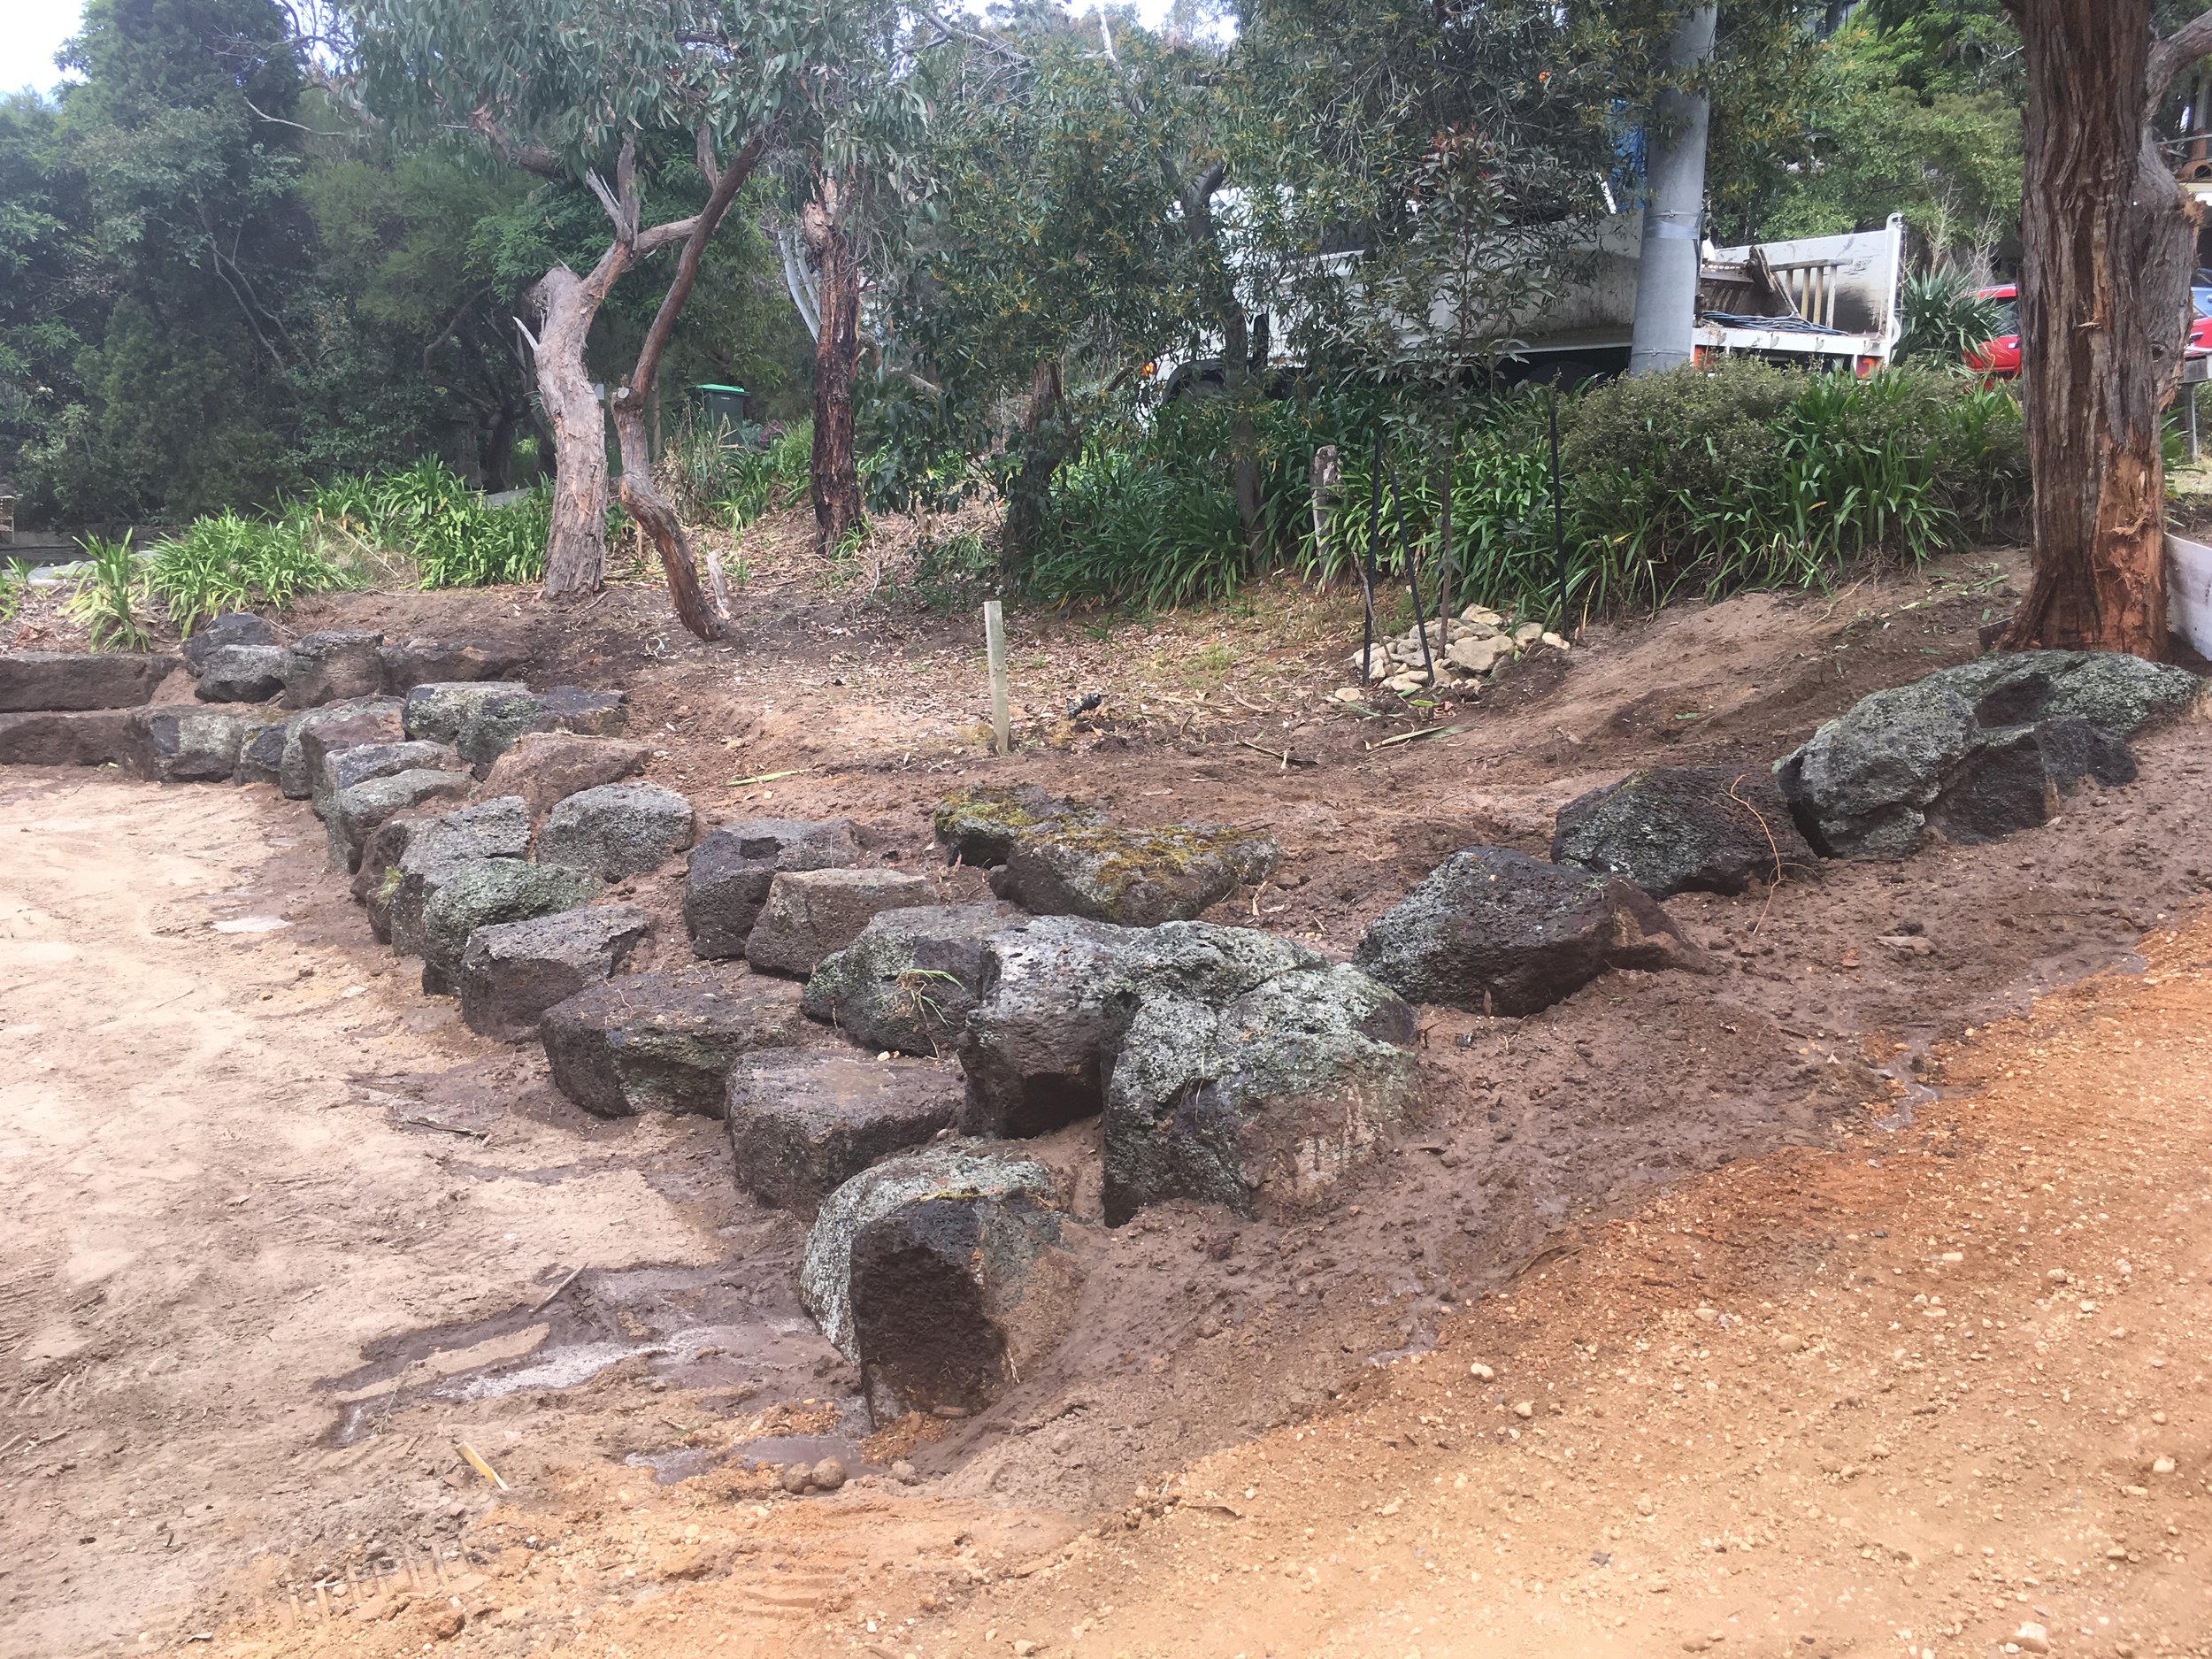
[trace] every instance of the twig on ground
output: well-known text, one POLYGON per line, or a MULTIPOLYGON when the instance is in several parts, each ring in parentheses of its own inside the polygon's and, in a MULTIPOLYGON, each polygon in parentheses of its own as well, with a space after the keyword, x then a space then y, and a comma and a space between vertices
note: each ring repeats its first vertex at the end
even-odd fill
POLYGON ((484 1141, 488 1137, 489 1131, 474 1129, 449 1124, 423 1116, 413 1116, 402 1118, 403 1125, 424 1127, 457 1136, 484 1141))
POLYGON ((566 1275, 529 1310, 531 1317, 541 1313, 560 1296, 585 1269, 580 1265, 566 1275))
POLYGON ((1367 745, 1367 749, 1373 749, 1425 738, 1456 733, 1463 729, 1458 725, 1419 728, 1383 739, 1367 745))

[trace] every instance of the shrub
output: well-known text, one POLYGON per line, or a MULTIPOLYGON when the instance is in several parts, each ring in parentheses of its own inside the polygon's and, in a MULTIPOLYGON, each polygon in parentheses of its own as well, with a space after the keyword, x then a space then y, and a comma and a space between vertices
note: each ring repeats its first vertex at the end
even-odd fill
POLYGON ((92 536, 81 544, 86 569, 63 608, 65 617, 85 627, 91 649, 144 650, 150 642, 150 635, 139 612, 146 594, 146 576, 127 538, 112 540, 92 536))
POLYGON ((1997 337, 2002 326, 2002 311, 1998 303, 1978 297, 1967 276, 1947 266, 1907 277, 1899 296, 1902 329, 1895 351, 1900 361, 1924 360, 1955 369, 1963 369, 1965 355, 1997 337))
POLYGON ((760 445, 723 449, 711 492, 703 495, 713 513, 728 518, 733 528, 741 530, 763 516, 792 504, 806 492, 811 473, 812 422, 800 421, 783 427, 769 426, 760 445))

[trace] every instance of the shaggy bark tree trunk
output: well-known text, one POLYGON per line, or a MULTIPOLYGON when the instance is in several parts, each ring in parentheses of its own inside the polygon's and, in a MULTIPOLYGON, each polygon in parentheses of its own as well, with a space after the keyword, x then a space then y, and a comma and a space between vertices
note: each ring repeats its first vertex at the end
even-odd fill
POLYGON ((2148 0, 2007 0, 2023 36, 2029 83, 2020 311, 2033 529, 2033 581, 2004 644, 2114 649, 2157 659, 2170 651, 2166 613, 2162 412, 2175 391, 2187 333, 2194 214, 2160 153, 2152 119, 2173 74, 2212 44, 2212 14, 2162 42, 2151 31, 2148 0))
POLYGON ((810 484, 817 523, 817 553, 831 554, 863 514, 855 444, 854 381, 857 358, 860 273, 844 220, 845 194, 833 175, 823 177, 803 214, 803 234, 818 273, 820 325, 816 341, 813 434, 810 484))
POLYGON ((553 444, 554 479, 544 590, 549 600, 572 600, 598 591, 603 584, 608 480, 603 415, 585 363, 585 343, 604 290, 562 265, 547 273, 531 289, 541 320, 541 333, 532 343, 532 357, 553 444))
POLYGON ((1048 507, 1051 480, 1069 450, 1061 367, 1057 360, 1041 359, 1033 366, 1032 390, 1025 427, 1026 441, 1021 465, 1011 484, 1002 538, 1005 565, 1010 573, 1024 569, 1038 550, 1048 507))

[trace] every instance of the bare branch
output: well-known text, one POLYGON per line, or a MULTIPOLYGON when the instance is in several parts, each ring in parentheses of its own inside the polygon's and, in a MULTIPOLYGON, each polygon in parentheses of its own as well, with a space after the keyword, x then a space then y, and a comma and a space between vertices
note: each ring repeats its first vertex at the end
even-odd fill
POLYGON ((2153 45, 2146 78, 2147 119, 2153 118, 2172 81, 2186 65, 2212 53, 2212 12, 2206 12, 2153 45))
POLYGON ((313 136, 335 140, 357 139, 361 134, 335 132, 327 132, 311 128, 296 121, 272 116, 258 109, 250 99, 241 99, 257 118, 265 122, 293 128, 313 136))

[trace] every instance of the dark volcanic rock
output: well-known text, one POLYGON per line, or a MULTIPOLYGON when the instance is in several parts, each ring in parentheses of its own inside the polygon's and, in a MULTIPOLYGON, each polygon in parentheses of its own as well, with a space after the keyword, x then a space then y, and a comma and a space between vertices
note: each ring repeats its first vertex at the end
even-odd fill
POLYGON ((240 746, 248 718, 237 713, 188 703, 137 709, 128 715, 128 769, 134 776, 160 782, 230 781, 236 768, 240 746))
POLYGON ((757 1199, 810 1219, 829 1193, 862 1171, 900 1151, 927 1142, 956 1124, 964 1087, 956 1070, 906 1058, 887 1060, 788 1049, 766 1049, 741 1057, 728 1072, 727 1116, 737 1179, 757 1199))
POLYGON ((953 861, 976 866, 995 866, 1005 863, 1019 836, 1063 823, 1095 823, 1102 817, 1093 806, 1052 795, 1033 784, 974 786, 952 794, 939 803, 933 814, 933 832, 953 861))
POLYGON ((868 1048, 932 1056, 956 1045, 979 996, 986 941, 1021 917, 1013 907, 995 902, 962 905, 926 906, 883 911, 873 916, 852 944, 821 962, 809 980, 803 1006, 809 1017, 835 1025, 868 1048))
POLYGON ((796 1034, 798 1017, 796 988, 779 982, 695 970, 681 975, 657 972, 632 975, 573 996, 547 1010, 539 1027, 557 1087, 572 1102, 600 1117, 613 1118, 649 1110, 700 1113, 719 1118, 726 1110, 726 1080, 737 1057, 753 1049, 784 1046, 796 1034))
POLYGON ((334 795, 356 784, 411 770, 457 771, 457 757, 449 747, 424 741, 403 740, 354 744, 319 753, 311 746, 310 801, 313 810, 326 818, 334 795))
POLYGON ((472 1030, 494 1040, 518 1041, 535 1036, 545 1010, 588 989, 603 984, 625 969, 634 951, 649 933, 652 920, 645 911, 627 905, 588 906, 528 920, 480 927, 469 937, 462 956, 458 988, 463 1021, 472 1030))
POLYGON ((536 856, 541 863, 578 870, 606 882, 648 873, 692 844, 695 830, 695 812, 687 796, 653 784, 620 783, 603 785, 571 795, 555 805, 537 837, 536 856))
POLYGON ((1462 850, 1437 868, 1401 903, 1371 924, 1353 956, 1355 964, 1406 999, 1509 1016, 1525 1015, 1548 1007, 1609 969, 1696 968, 1703 959, 1654 901, 1628 883, 1552 864, 1509 849, 1484 847, 1462 850))
POLYGON ((219 649, 233 647, 281 648, 278 631, 265 619, 250 612, 228 612, 211 618, 196 626, 180 650, 186 669, 196 677, 202 676, 208 656, 219 649))
POLYGON ((359 744, 394 742, 403 739, 402 705, 397 699, 376 696, 329 705, 302 713, 288 722, 278 780, 281 791, 288 799, 310 799, 316 772, 328 754, 359 744))
POLYGON ((350 873, 358 870, 365 844, 379 826, 397 813, 434 803, 464 798, 474 781, 467 772, 436 769, 405 769, 394 772, 380 772, 339 789, 324 810, 329 869, 350 873))
POLYGON ((74 711, 39 711, 0 714, 0 764, 38 765, 93 765, 127 763, 129 757, 132 710, 95 710, 74 711))
POLYGON ((1174 994, 1147 996, 1120 1039, 1106 1099, 1104 1210, 1109 1225, 1119 1225, 1142 1206, 1179 1197, 1221 1204, 1240 1214, 1280 1216, 1313 1209, 1330 1199, 1344 1175, 1371 1155, 1385 1131, 1417 1114, 1424 1095, 1412 1044, 1417 1028, 1414 1011, 1400 998, 1356 969, 1340 966, 1289 971, 1218 1006, 1174 994))
POLYGON ((1824 726, 1775 771, 1809 842, 1836 857, 1902 858, 1916 850, 1930 828, 1964 842, 1984 841, 2047 820, 2062 795, 2092 778, 2108 783, 2133 777, 2134 764, 2124 738, 2198 703, 2202 683, 2186 671, 2110 652, 2032 651, 1991 657, 1939 672, 1915 684, 1873 694, 1824 726))
POLYGON ((1156 995, 1178 996, 1209 1005, 1226 1003, 1281 974, 1326 967, 1319 955, 1263 933, 1199 923, 1172 923, 1150 930, 1128 929, 1077 918, 1041 918, 996 933, 983 946, 979 1002, 969 1017, 958 1054, 969 1084, 964 1125, 971 1133, 1021 1136, 1046 1133, 1103 1109, 1105 1081, 1123 1033, 1141 1002, 1156 995))
POLYGON ((529 803, 534 817, 541 818, 558 802, 577 793, 632 778, 642 771, 649 752, 644 744, 625 740, 558 733, 524 733, 491 766, 483 784, 488 795, 518 795, 529 803))
POLYGON ((528 850, 532 825, 526 805, 517 797, 489 799, 440 815, 407 814, 388 818, 368 836, 351 891, 368 912, 376 938, 408 954, 421 954, 421 909, 449 868, 468 860, 488 857, 521 859, 528 850))
POLYGON ((526 665, 528 654, 524 648, 502 641, 412 638, 380 648, 384 672, 384 690, 400 695, 424 684, 509 680, 526 665))
POLYGON ((1038 914, 1071 914, 1125 926, 1145 926, 1194 918, 1242 885, 1263 882, 1279 862, 1279 848, 1272 839, 1234 829, 1187 825, 1132 829, 1096 820, 1060 819, 1018 833, 1004 863, 991 879, 994 892, 1038 914))
POLYGON ((179 664, 177 657, 157 654, 105 653, 14 652, 0 655, 0 712, 119 709, 144 706, 165 678, 179 664))
POLYGON ((234 781, 242 784, 264 783, 280 786, 283 758, 289 739, 292 719, 299 717, 250 721, 243 730, 234 781))
POLYGON ((618 736, 626 729, 627 718, 626 694, 619 690, 600 691, 569 686, 549 687, 540 694, 540 710, 531 729, 542 732, 558 731, 594 736, 618 736))
POLYGON ((312 709, 338 702, 371 697, 382 691, 383 666, 380 652, 383 635, 371 632, 331 630, 311 633, 296 641, 288 652, 284 687, 284 707, 295 710, 312 709))
POLYGON ((543 709, 540 696, 520 683, 503 681, 464 681, 416 685, 405 695, 407 735, 451 743, 480 777, 537 720, 543 709))
POLYGON ((828 1338, 859 1364, 872 1414, 879 1425, 910 1410, 979 1409, 1038 1367, 1066 1333, 1080 1287, 1080 1265, 1063 1240, 1062 1200, 1053 1174, 1036 1161, 986 1145, 951 1143, 889 1160, 852 1179, 826 1200, 809 1234, 801 1279, 802 1300, 828 1338))
POLYGON ((1630 881, 1657 899, 1690 888, 1737 895, 1755 880, 1775 881, 1786 873, 1816 873, 1818 861, 1801 835, 1770 768, 1647 768, 1574 800, 1557 813, 1551 858, 1630 881))
POLYGON ((448 867, 421 907, 422 989, 427 994, 449 994, 456 988, 467 941, 480 928, 526 920, 579 908, 597 894, 598 884, 572 872, 500 858, 465 861, 448 867))
POLYGON ((766 898, 773 878, 780 870, 799 872, 854 865, 862 855, 849 818, 817 822, 779 819, 748 820, 721 826, 699 841, 688 859, 683 910, 694 953, 710 960, 741 956, 766 898))
POLYGON ((225 644, 207 649, 199 659, 195 696, 201 701, 218 703, 261 703, 277 695, 283 689, 291 658, 285 648, 272 644, 225 644))
POLYGON ((823 959, 853 942, 877 912, 926 904, 932 894, 929 880, 919 875, 895 870, 832 868, 777 873, 771 882, 767 900, 746 941, 746 957, 757 968, 801 975, 810 975, 823 959))

